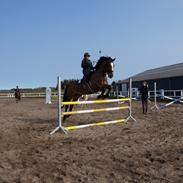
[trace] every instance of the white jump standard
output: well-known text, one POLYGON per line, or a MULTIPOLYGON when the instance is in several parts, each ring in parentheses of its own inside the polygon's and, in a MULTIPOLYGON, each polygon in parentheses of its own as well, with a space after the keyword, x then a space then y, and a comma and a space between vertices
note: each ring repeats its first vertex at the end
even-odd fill
POLYGON ((182 103, 183 105, 183 96, 179 97, 180 98, 175 98, 167 96, 165 96, 165 91, 163 89, 159 90, 160 94, 157 94, 157 86, 155 81, 154 86, 154 106, 150 109, 158 109, 156 110, 164 109, 169 106, 176 103, 182 103), (157 97, 161 98, 162 99, 167 99, 172 101, 168 103, 160 106, 160 108, 157 104, 157 97))
POLYGON ((150 108, 153 110, 153 109, 158 110, 159 110, 159 108, 157 104, 157 85, 155 81, 154 86, 154 106, 150 108))
POLYGON ((57 97, 58 97, 57 103, 58 113, 58 126, 50 133, 51 135, 60 130, 61 130, 65 133, 67 134, 67 130, 62 126, 62 113, 61 109, 62 105, 61 106, 62 101, 61 96, 61 80, 59 76, 57 79, 58 93, 57 97))
POLYGON ((164 105, 160 106, 160 109, 163 109, 173 104, 178 103, 183 103, 183 96, 178 98, 174 98, 170 97, 164 95, 164 90, 161 90, 161 98, 170 100, 172 101, 164 105))
POLYGON ((51 135, 60 130, 67 134, 69 130, 73 130, 78 129, 95 126, 100 126, 104 125, 121 123, 125 122, 131 119, 134 121, 136 121, 134 117, 132 115, 132 81, 130 78, 130 96, 129 98, 115 99, 103 100, 85 101, 80 101, 66 102, 62 102, 61 97, 61 81, 60 77, 57 78, 58 86, 58 126, 50 133, 51 135), (128 109, 129 111, 128 117, 126 119, 122 119, 104 122, 100 122, 82 125, 66 127, 65 128, 62 124, 62 117, 67 115, 71 115, 89 113, 97 112, 112 111, 121 110, 124 109, 128 109), (98 109, 85 110, 66 112, 62 112, 61 107, 65 105, 72 105, 91 104, 98 104, 113 103, 116 102, 129 102, 129 105, 127 106, 114 107, 98 109))

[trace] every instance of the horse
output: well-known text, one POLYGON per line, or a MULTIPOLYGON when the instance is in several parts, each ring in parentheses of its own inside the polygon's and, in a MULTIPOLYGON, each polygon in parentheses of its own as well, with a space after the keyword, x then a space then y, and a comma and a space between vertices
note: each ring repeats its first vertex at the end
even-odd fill
POLYGON ((16 103, 19 103, 17 102, 21 100, 21 94, 19 90, 15 90, 15 95, 16 103))
MULTIPOLYGON (((113 78, 114 68, 114 62, 116 58, 106 57, 102 56, 98 61, 96 64, 95 69, 90 75, 88 79, 87 78, 88 82, 82 83, 78 81, 72 81, 69 83, 67 85, 64 92, 63 102, 66 101, 76 101, 83 95, 87 95, 95 93, 101 91, 101 93, 98 97, 98 99, 102 98, 103 99, 108 97, 112 87, 108 83, 107 78, 113 78), (106 94, 106 95, 103 94, 107 93, 106 94)), ((70 113, 71 112, 73 108, 73 105, 65 105, 65 112, 67 112, 69 108, 70 113)), ((63 117, 63 121, 70 116, 68 115, 63 117)), ((62 109, 64 107, 63 105, 62 109)))

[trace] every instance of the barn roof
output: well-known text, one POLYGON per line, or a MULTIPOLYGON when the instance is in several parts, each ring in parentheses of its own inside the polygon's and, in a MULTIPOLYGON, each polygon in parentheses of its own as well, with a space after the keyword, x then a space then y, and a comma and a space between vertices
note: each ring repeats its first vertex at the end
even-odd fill
MULTIPOLYGON (((134 81, 139 81, 150 80, 166 78, 177 77, 183 76, 183 63, 179 63, 177 64, 171 65, 157 68, 144 71, 144 72, 137 74, 131 77, 133 80, 134 81)), ((129 78, 126 79, 121 81, 118 82, 128 82, 129 80, 129 78)))

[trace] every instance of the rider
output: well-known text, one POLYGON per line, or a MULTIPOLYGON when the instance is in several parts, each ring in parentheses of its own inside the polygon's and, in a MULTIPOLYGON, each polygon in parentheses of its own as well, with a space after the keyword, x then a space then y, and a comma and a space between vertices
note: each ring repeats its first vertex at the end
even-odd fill
POLYGON ((21 96, 19 87, 17 86, 16 85, 15 94, 16 102, 18 102, 18 100, 21 100, 21 96))
POLYGON ((15 92, 18 93, 20 92, 20 90, 18 86, 16 86, 15 92))
POLYGON ((147 114, 148 108, 148 89, 149 89, 147 81, 144 81, 142 84, 142 86, 140 90, 142 103, 143 114, 147 114))
POLYGON ((81 66, 83 68, 83 72, 84 76, 83 77, 82 82, 87 82, 87 80, 90 74, 94 69, 93 65, 90 59, 90 55, 87 51, 85 54, 84 52, 84 57, 82 61, 81 66))

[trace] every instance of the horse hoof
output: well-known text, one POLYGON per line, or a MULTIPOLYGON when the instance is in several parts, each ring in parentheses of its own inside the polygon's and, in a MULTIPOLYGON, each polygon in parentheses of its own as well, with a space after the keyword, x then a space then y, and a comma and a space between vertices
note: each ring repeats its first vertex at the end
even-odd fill
POLYGON ((109 96, 108 95, 104 95, 103 98, 103 99, 107 99, 109 96))

